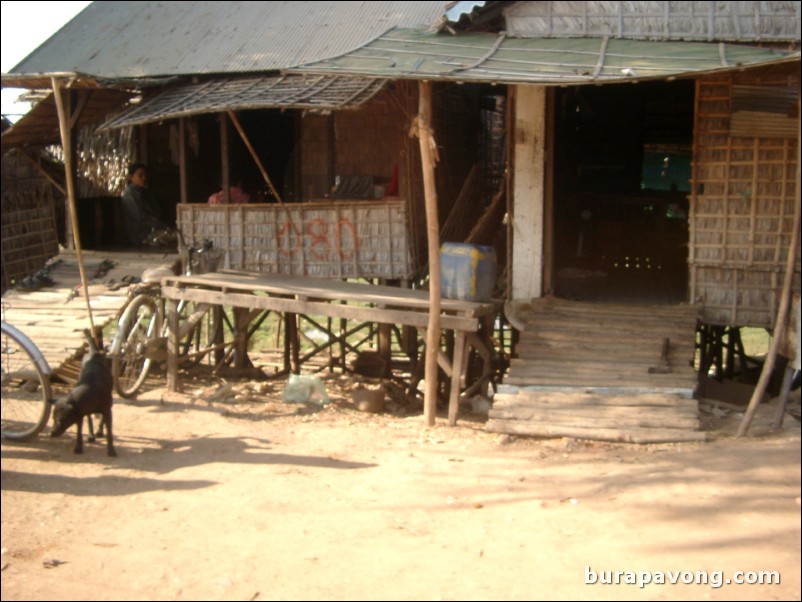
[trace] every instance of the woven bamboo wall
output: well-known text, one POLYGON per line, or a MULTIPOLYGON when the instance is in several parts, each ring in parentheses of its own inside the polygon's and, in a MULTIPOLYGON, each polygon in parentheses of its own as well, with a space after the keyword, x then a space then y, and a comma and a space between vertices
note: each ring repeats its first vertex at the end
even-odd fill
POLYGON ((413 276, 406 200, 390 201, 346 201, 285 204, 286 209, 274 204, 243 205, 178 204, 178 225, 188 244, 199 246, 206 240, 211 240, 215 248, 226 250, 225 267, 254 271, 328 278, 357 278, 409 279, 413 276))
MULTIPOLYGON (((779 90, 798 89, 798 74, 790 71, 786 73, 741 74, 705 78, 697 81, 693 179, 690 207, 690 242, 689 257, 691 300, 704 302, 706 321, 713 324, 740 326, 770 327, 774 324, 793 224, 797 172, 797 137, 773 130, 758 131, 758 122, 752 136, 732 135, 731 130, 733 87, 743 85, 776 86, 779 90)), ((799 262, 794 287, 799 291, 799 262)), ((798 122, 798 93, 795 118, 798 122)))
POLYGON ((335 172, 339 175, 371 175, 380 180, 389 181, 395 165, 398 161, 408 126, 406 118, 396 103, 392 100, 389 92, 384 91, 356 111, 340 111, 335 113, 335 172))
POLYGON ((1 233, 2 255, 2 291, 7 290, 15 282, 38 271, 47 261, 58 253, 58 235, 55 215, 56 193, 52 184, 33 168, 29 161, 12 152, 3 157, 2 182, 2 228, 1 233))
POLYGON ((332 132, 330 126, 331 116, 308 113, 302 116, 300 129, 301 161, 301 192, 301 198, 321 198, 330 192, 334 181, 334 174, 330 172, 332 168, 329 156, 331 147, 334 143, 330 139, 332 132))
POLYGON ((408 124, 405 116, 391 92, 384 91, 357 110, 339 111, 330 116, 326 115, 305 114, 301 121, 301 198, 321 198, 330 192, 336 175, 369 175, 374 177, 378 183, 389 181, 404 146, 408 124))

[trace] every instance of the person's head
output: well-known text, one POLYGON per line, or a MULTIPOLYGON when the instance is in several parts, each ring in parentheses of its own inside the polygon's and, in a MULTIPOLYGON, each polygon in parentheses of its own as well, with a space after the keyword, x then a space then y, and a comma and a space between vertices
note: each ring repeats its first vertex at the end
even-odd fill
POLYGON ((147 168, 145 164, 140 162, 135 162, 128 165, 128 178, 131 183, 137 186, 143 187, 147 187, 147 168))
MULTIPOLYGON (((237 187, 243 190, 247 190, 243 184, 241 173, 236 169, 231 169, 229 172, 229 185, 232 187, 237 187)), ((220 190, 223 190, 223 180, 222 175, 218 177, 218 182, 220 190)))

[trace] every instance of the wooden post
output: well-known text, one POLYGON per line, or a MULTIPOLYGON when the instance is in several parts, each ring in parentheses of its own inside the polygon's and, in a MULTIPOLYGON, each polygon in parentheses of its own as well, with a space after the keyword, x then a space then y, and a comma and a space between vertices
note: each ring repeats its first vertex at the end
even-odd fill
POLYGON ((513 249, 510 261, 512 268, 512 299, 529 299, 543 295, 544 232, 545 174, 546 92, 544 86, 518 85, 515 92, 514 160, 513 167, 514 176, 513 207, 514 218, 512 222, 513 238, 513 249))
POLYGON ((234 321, 236 331, 234 344, 235 352, 235 368, 240 369, 245 369, 252 365, 248 356, 249 330, 249 324, 258 312, 253 313, 247 308, 237 307, 233 307, 234 321))
MULTIPOLYGON (((802 154, 802 135, 798 134, 798 149, 796 187, 796 197, 793 227, 789 244, 785 274, 778 312, 771 344, 764 362, 760 377, 754 391, 747 410, 743 418, 736 436, 741 438, 746 433, 768 385, 774 366, 779 347, 786 327, 787 317, 791 303, 791 293, 794 276, 797 255, 800 244, 800 183, 802 154)), ((752 199, 753 204, 757 202, 752 199)))
POLYGON ((182 117, 179 120, 179 166, 180 200, 181 204, 186 204, 188 201, 187 174, 186 163, 186 131, 185 122, 186 118, 182 117))
MULTIPOLYGON (((282 208, 287 219, 301 244, 301 250, 303 251, 303 237, 301 232, 294 222, 291 214, 284 203, 281 196, 273 184, 271 179, 236 115, 232 110, 226 113, 231 120, 261 173, 263 178, 279 204, 282 208)), ((303 264, 300 274, 304 274, 303 264)), ((303 252, 300 258, 303 263, 303 252)))
MULTIPOLYGON (((220 133, 221 155, 221 181, 223 196, 223 201, 227 206, 230 202, 230 174, 229 155, 228 132, 228 122, 227 113, 222 113, 220 121, 220 133)), ((228 217, 228 210, 226 214, 228 217)))
POLYGON ((215 367, 219 365, 225 360, 225 350, 223 344, 225 342, 224 323, 224 308, 220 305, 215 305, 210 309, 211 321, 211 326, 213 333, 210 338, 215 348, 213 354, 215 367))
POLYGON ((438 202, 435 181, 435 166, 439 158, 431 123, 432 119, 432 83, 427 81, 419 81, 419 111, 417 119, 417 134, 419 138, 425 199, 429 264, 429 315, 426 339, 424 407, 424 415, 427 426, 434 426, 436 415, 438 372, 437 356, 440 345, 440 320, 441 306, 438 202))
POLYGON ((289 371, 294 374, 300 374, 300 344, 297 319, 297 314, 288 312, 285 312, 284 316, 285 330, 284 353, 284 369, 289 371))
POLYGON ((168 339, 167 343, 168 347, 167 364, 167 383, 168 391, 175 392, 179 390, 178 376, 179 333, 179 327, 178 300, 170 299, 167 304, 167 313, 168 339))
POLYGON ((450 426, 456 426, 459 403, 461 379, 464 360, 464 355, 466 344, 466 334, 463 330, 458 330, 455 337, 452 367, 450 395, 449 396, 448 421, 450 426))
POLYGON ((93 337, 98 336, 95 330, 92 311, 89 297, 88 284, 84 265, 78 224, 75 189, 73 174, 73 162, 72 141, 70 125, 70 116, 64 104, 64 100, 61 91, 61 81, 57 78, 52 78, 51 83, 58 114, 61 140, 62 144, 65 168, 65 174, 68 196, 68 205, 73 238, 78 262, 82 288, 86 304, 91 333, 93 337))
POLYGON ((258 167, 266 183, 279 204, 283 205, 282 199, 279 193, 273 184, 265 168, 238 119, 233 111, 228 111, 227 115, 231 120, 258 167))

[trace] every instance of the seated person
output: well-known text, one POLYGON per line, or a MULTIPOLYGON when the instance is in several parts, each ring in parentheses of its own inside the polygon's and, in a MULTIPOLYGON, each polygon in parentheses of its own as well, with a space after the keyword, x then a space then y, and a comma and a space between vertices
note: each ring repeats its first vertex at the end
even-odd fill
MULTIPOLYGON (((231 180, 236 183, 229 187, 229 202, 232 204, 239 204, 248 203, 250 199, 250 195, 244 189, 241 178, 236 177, 232 177, 231 180)), ((224 192, 221 184, 221 190, 211 195, 208 200, 208 204, 225 204, 224 192)))
POLYGON ((131 163, 128 169, 128 178, 130 183, 122 195, 122 210, 127 237, 130 244, 137 246, 142 246, 152 231, 163 230, 167 227, 161 216, 161 209, 159 203, 147 187, 147 167, 142 163, 131 163))

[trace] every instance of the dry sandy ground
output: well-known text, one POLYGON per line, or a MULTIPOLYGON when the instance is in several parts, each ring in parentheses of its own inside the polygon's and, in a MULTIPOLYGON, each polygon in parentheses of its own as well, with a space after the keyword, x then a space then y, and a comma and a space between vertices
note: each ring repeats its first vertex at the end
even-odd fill
POLYGON ((721 436, 710 443, 642 446, 514 438, 483 433, 481 420, 465 418, 457 428, 423 428, 421 417, 363 414, 343 400, 326 406, 278 404, 279 390, 267 385, 231 401, 203 402, 199 386, 175 395, 155 388, 137 402, 114 405, 118 458, 106 458, 104 444, 87 445, 83 457, 72 454, 73 430, 61 438, 2 444, 2 596, 3 600, 414 599, 800 600, 800 435, 797 427, 780 435, 737 440, 721 436), (585 584, 586 567, 593 571, 709 571, 711 580, 734 578, 736 571, 779 571, 780 585, 627 585, 585 584))

